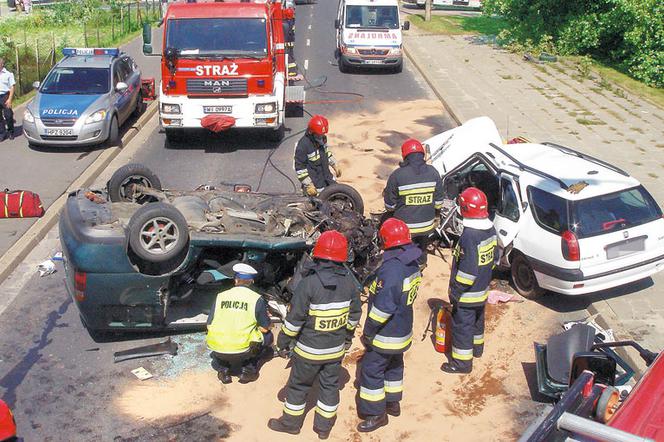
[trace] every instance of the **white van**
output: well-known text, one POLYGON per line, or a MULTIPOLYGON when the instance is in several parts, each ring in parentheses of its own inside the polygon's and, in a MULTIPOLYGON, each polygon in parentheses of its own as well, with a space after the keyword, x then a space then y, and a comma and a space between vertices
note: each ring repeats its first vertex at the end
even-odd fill
POLYGON ((340 72, 348 72, 350 67, 358 67, 390 69, 397 73, 402 71, 403 64, 402 51, 402 38, 401 29, 408 30, 411 23, 406 21, 401 25, 398 0, 339 0, 338 15, 335 21, 338 60, 340 72))

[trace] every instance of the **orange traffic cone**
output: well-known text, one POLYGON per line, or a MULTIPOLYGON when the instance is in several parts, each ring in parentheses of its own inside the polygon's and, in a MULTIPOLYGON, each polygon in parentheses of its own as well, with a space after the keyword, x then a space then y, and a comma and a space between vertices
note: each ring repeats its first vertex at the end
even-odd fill
POLYGON ((445 353, 447 350, 451 336, 451 319, 450 312, 445 307, 440 307, 438 311, 436 319, 435 342, 435 350, 440 353, 445 353))

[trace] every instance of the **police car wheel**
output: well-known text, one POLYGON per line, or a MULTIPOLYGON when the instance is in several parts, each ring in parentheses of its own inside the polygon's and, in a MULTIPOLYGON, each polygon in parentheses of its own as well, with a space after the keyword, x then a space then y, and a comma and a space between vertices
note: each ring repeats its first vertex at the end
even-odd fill
POLYGON ((157 175, 144 165, 136 163, 131 163, 119 168, 112 176, 107 185, 107 190, 109 197, 112 202, 135 202, 139 203, 149 202, 150 198, 144 195, 139 195, 135 193, 134 186, 139 185, 152 188, 157 190, 161 190, 161 184, 157 175))
POLYGON ((153 263, 167 262, 180 255, 187 246, 189 237, 187 221, 179 210, 170 204, 159 202, 153 202, 142 206, 134 213, 129 222, 128 228, 129 236, 129 244, 133 252, 141 259, 153 263))
POLYGON ((107 146, 114 146, 118 145, 120 140, 119 133, 119 126, 118 121, 116 116, 113 116, 109 128, 109 135, 107 139, 107 146))
POLYGON ((335 183, 323 189, 319 195, 319 199, 334 204, 342 205, 344 208, 352 210, 363 215, 364 209, 364 204, 361 195, 352 187, 348 185, 339 183, 335 183))
POLYGON ((134 111, 134 115, 135 117, 139 117, 145 110, 145 104, 143 100, 143 97, 142 92, 139 92, 137 99, 136 107, 134 111))
POLYGON ((517 252, 512 252, 514 253, 511 265, 511 275, 514 286, 520 295, 528 299, 536 299, 542 296, 546 292, 538 284, 535 275, 531 266, 525 257, 521 254, 517 252))
POLYGON ((349 73, 351 69, 349 65, 348 66, 340 56, 338 65, 341 73, 349 73))
POLYGON ((403 62, 400 62, 397 66, 393 68, 393 73, 401 73, 403 70, 403 62))

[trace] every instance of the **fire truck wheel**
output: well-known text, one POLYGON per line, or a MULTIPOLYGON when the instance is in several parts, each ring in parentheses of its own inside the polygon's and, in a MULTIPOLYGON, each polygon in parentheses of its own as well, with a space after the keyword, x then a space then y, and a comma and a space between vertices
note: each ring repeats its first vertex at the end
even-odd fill
POLYGON ((183 141, 184 138, 183 131, 179 129, 165 129, 165 133, 167 141, 170 143, 179 142, 183 141))
POLYGON ((278 128, 270 131, 269 140, 275 142, 281 142, 285 136, 285 127, 283 124, 278 128))

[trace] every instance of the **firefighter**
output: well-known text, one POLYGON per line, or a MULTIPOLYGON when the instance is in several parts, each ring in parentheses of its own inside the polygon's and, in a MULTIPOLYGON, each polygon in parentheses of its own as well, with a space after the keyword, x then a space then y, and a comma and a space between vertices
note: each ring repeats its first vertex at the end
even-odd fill
POLYGON ((426 266, 429 238, 436 227, 443 201, 443 194, 442 181, 438 172, 434 167, 425 163, 425 151, 423 145, 415 139, 408 139, 402 145, 401 150, 403 161, 395 171, 389 177, 383 193, 385 209, 395 217, 405 222, 409 228, 413 242, 421 248, 422 254, 418 262, 422 267, 426 266))
POLYGON ((343 356, 350 347, 354 331, 361 316, 359 293, 352 276, 343 265, 348 256, 347 241, 343 234, 336 231, 327 231, 322 233, 313 250, 313 261, 306 263, 302 271, 302 278, 295 288, 289 312, 285 319, 277 341, 277 346, 282 356, 292 349, 292 366, 286 389, 286 398, 281 418, 269 420, 268 427, 275 431, 298 435, 303 423, 308 392, 318 376, 319 389, 314 421, 314 430, 322 440, 327 438, 334 423, 339 403, 339 375, 343 356))
POLYGON ((258 362, 262 352, 273 344, 273 336, 270 330, 271 322, 268 314, 266 301, 262 296, 251 289, 257 271, 248 264, 239 263, 232 266, 235 273, 235 287, 218 294, 208 319, 207 345, 219 366, 218 377, 222 383, 227 384, 231 382, 230 370, 232 363, 242 363, 242 369, 239 380, 242 384, 254 381, 258 378, 258 362))
POLYGON ((387 415, 400 416, 400 401, 402 397, 404 365, 403 355, 411 345, 413 321, 413 304, 422 278, 417 260, 423 252, 412 241, 408 226, 402 221, 392 217, 384 222, 379 231, 379 235, 384 249, 382 266, 378 269, 375 281, 371 284, 368 308, 368 314, 361 339, 367 350, 362 360, 360 377, 359 406, 360 415, 366 419, 357 426, 359 432, 371 432, 388 423, 387 415))
POLYGON ((459 195, 458 202, 463 220, 463 231, 453 253, 452 271, 450 277, 449 295, 452 306, 452 356, 450 362, 442 364, 441 369, 448 373, 471 373, 473 357, 481 357, 484 349, 485 304, 488 297, 488 289, 498 257, 496 252, 497 238, 493 223, 488 219, 487 198, 481 190, 470 186, 459 195))
POLYGON ((327 136, 329 125, 328 120, 324 117, 320 115, 314 115, 310 120, 305 134, 298 142, 295 149, 294 163, 296 174, 302 185, 305 195, 312 196, 316 196, 326 187, 334 183, 336 179, 331 172, 330 167, 334 170, 337 178, 341 176, 341 169, 335 159, 331 151, 327 145, 327 136))

